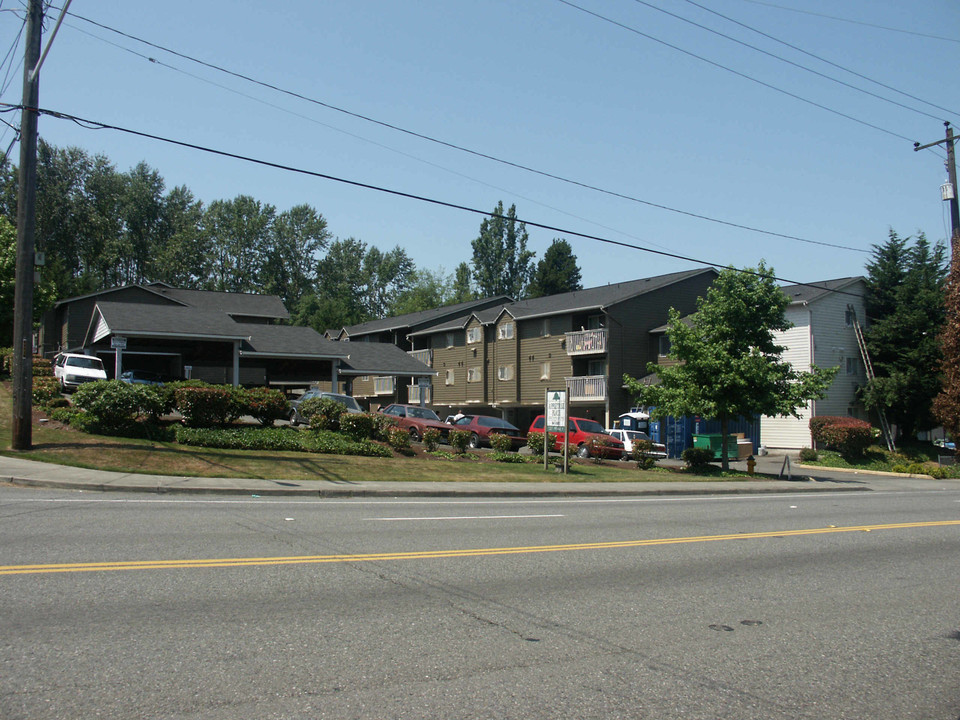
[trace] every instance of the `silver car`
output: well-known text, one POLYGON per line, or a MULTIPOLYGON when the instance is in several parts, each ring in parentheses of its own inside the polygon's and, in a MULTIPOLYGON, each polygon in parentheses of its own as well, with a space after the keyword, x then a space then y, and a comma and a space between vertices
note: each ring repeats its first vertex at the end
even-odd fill
POLYGON ((364 412, 363 410, 354 398, 350 396, 326 391, 314 390, 307 390, 300 398, 288 401, 291 407, 289 415, 289 419, 292 425, 297 426, 298 424, 309 422, 299 414, 299 407, 302 402, 314 398, 326 398, 331 399, 345 406, 348 413, 355 414, 359 414, 364 412))

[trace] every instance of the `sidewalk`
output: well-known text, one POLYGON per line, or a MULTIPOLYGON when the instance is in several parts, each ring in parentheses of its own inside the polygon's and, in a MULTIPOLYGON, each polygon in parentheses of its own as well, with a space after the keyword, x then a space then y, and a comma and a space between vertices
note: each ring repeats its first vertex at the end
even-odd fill
MULTIPOLYGON (((609 483, 587 482, 476 482, 401 482, 378 480, 348 483, 255 479, 183 477, 111 472, 70 467, 0 455, 0 481, 17 486, 51 488, 100 492, 107 491, 165 493, 197 493, 260 496, 297 496, 318 498, 381 497, 484 497, 665 496, 857 491, 960 488, 960 481, 937 480, 927 477, 892 476, 879 474, 793 466, 792 480, 776 479, 784 463, 784 455, 757 457, 757 473, 768 477, 730 481, 668 481, 609 483)), ((732 467, 745 470, 745 462, 735 462, 732 467)))

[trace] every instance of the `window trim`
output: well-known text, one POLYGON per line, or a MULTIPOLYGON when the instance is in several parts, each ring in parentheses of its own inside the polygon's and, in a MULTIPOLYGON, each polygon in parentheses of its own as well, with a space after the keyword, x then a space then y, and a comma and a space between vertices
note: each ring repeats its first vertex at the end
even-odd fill
POLYGON ((476 344, 482 342, 482 328, 476 326, 468 328, 466 332, 466 344, 476 344))
POLYGON ((483 378, 482 371, 482 366, 467 367, 467 382, 470 383, 481 382, 483 378))
POLYGON ((514 338, 515 334, 515 323, 511 321, 509 322, 505 322, 498 326, 497 333, 497 340, 510 340, 514 338))
POLYGON ((515 368, 513 363, 506 363, 498 367, 497 374, 498 381, 508 382, 514 379, 515 373, 515 368))

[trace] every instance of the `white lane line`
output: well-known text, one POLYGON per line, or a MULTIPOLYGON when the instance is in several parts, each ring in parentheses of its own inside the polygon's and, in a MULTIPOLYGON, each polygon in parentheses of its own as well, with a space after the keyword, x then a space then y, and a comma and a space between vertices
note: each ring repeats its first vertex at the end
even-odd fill
POLYGON ((381 521, 428 521, 451 520, 478 520, 501 519, 521 519, 544 518, 554 518, 565 517, 565 515, 559 514, 526 514, 524 515, 497 515, 475 516, 443 516, 421 517, 384 517, 366 518, 366 520, 381 521))

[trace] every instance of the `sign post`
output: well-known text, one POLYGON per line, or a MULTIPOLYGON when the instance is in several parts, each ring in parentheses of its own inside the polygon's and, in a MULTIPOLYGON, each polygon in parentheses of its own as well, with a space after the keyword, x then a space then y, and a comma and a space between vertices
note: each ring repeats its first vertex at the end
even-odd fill
POLYGON ((567 434, 568 418, 567 395, 566 390, 547 390, 545 401, 544 468, 547 469, 549 452, 548 437, 551 432, 564 434, 564 473, 567 473, 567 434))

